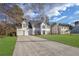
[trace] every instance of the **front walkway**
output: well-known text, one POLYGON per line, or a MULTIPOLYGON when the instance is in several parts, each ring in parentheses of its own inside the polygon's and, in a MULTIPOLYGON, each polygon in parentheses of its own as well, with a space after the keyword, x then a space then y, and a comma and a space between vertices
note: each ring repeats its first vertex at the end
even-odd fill
POLYGON ((65 45, 57 42, 49 41, 45 39, 37 38, 39 37, 29 36, 24 37, 26 36, 18 36, 17 39, 16 45, 14 51, 13 56, 65 56, 63 55, 67 56, 72 55, 70 56, 75 55, 73 56, 78 55, 79 57, 79 48, 77 48, 65 45))

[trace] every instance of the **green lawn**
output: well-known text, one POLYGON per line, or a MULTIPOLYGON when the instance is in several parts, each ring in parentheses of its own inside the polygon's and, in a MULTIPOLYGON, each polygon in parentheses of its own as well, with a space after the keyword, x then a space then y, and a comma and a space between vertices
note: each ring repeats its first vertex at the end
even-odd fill
POLYGON ((79 47, 79 35, 78 34, 74 34, 72 35, 38 35, 38 37, 45 38, 49 40, 58 42, 72 46, 77 47, 79 47))
POLYGON ((7 36, 5 37, 6 36, 0 38, 0 56, 10 56, 14 53, 13 52, 15 45, 16 41, 16 37, 11 37, 7 36))

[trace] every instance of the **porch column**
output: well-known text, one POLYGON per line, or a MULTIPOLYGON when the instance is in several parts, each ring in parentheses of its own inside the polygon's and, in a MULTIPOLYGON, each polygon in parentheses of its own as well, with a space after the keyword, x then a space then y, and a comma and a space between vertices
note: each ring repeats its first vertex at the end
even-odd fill
POLYGON ((35 35, 35 28, 33 28, 32 35, 35 35))
POLYGON ((41 36, 43 34, 43 30, 41 28, 41 36))
POLYGON ((47 34, 47 30, 45 30, 45 34, 47 34))

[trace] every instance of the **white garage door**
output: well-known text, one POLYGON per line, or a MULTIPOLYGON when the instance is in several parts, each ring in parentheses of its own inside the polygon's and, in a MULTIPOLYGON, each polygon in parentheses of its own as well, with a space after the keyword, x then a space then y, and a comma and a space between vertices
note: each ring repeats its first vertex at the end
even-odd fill
POLYGON ((25 35, 24 31, 22 30, 18 30, 17 33, 17 35, 25 35))

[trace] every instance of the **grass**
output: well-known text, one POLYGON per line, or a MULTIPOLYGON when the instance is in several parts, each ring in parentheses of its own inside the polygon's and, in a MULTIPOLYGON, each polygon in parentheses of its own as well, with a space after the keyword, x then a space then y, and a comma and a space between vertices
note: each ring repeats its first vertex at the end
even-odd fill
POLYGON ((11 56, 13 53, 14 48, 16 41, 16 37, 4 36, 5 37, 0 37, 0 56, 11 56))
POLYGON ((45 38, 49 40, 58 42, 72 46, 77 47, 79 48, 79 35, 77 34, 73 34, 71 35, 38 35, 38 37, 45 38))

